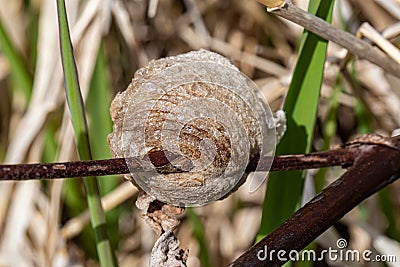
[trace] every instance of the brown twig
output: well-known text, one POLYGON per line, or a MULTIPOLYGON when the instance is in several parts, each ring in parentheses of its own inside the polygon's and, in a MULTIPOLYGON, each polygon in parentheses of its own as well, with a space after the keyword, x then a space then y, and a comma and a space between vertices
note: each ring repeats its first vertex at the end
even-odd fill
POLYGON ((353 54, 361 58, 363 58, 379 66, 388 72, 400 78, 400 65, 380 51, 376 49, 366 42, 359 39, 349 33, 336 28, 323 20, 295 6, 289 1, 274 1, 256 0, 270 8, 267 10, 272 13, 295 23, 325 39, 336 43, 347 49, 353 54), (269 2, 279 2, 278 7, 274 6, 269 6, 269 2))
POLYGON ((12 180, 16 181, 21 180, 28 180, 35 179, 39 180, 44 179, 69 178, 75 177, 98 176, 117 174, 130 173, 124 158, 118 158, 116 159, 98 160, 67 162, 50 163, 28 164, 4 165, 0 165, 0 180, 12 180))
MULTIPOLYGON (((70 178, 92 176, 101 176, 117 174, 126 174, 138 171, 143 171, 142 167, 136 160, 121 158, 113 159, 49 163, 26 164, 0 165, 0 180, 34 180, 64 178, 70 178), (129 168, 126 162, 129 161, 129 168)), ((261 158, 260 161, 256 158, 251 158, 246 171, 249 172, 256 170, 256 168, 260 171, 278 171, 299 170, 321 168, 335 166, 347 167, 352 165, 361 152, 370 146, 377 145, 384 145, 393 148, 389 139, 373 134, 368 134, 346 144, 341 148, 320 152, 311 153, 306 155, 300 154, 261 158)), ((169 161, 174 155, 168 153, 168 157, 164 154, 169 152, 157 151, 149 154, 149 159, 160 172, 167 173, 184 172, 175 168, 169 167, 169 161)))
POLYGON ((360 146, 359 155, 352 166, 337 180, 331 184, 276 229, 270 234, 255 245, 233 262, 230 266, 280 266, 290 259, 282 260, 282 253, 280 260, 277 256, 280 250, 284 251, 286 259, 290 251, 300 251, 342 217, 361 202, 387 185, 395 181, 400 175, 400 137, 385 140, 387 141, 391 140, 392 145, 387 145, 386 141, 381 144, 372 144, 368 146, 360 146), (267 253, 273 251, 276 253, 267 253))
MULTIPOLYGON (((67 178, 93 176, 100 176, 118 174, 125 174, 136 171, 142 171, 141 166, 133 161, 130 161, 131 166, 128 168, 125 158, 118 158, 114 159, 51 163, 26 164, 4 165, 0 165, 0 180, 13 180, 15 181, 22 180, 67 178)), ((287 170, 295 170, 319 168, 334 166, 349 166, 353 164, 355 158, 359 152, 359 148, 350 146, 337 149, 305 155, 291 155, 276 157, 267 157, 261 159, 260 166, 271 167, 270 171, 287 170)), ((158 167, 162 167, 168 163, 163 155, 153 154, 151 159, 154 165, 158 167)), ((255 170, 258 162, 258 159, 251 159, 247 169, 249 172, 255 170)), ((266 169, 261 167, 260 171, 266 169)), ((176 170, 170 172, 178 172, 176 170)))

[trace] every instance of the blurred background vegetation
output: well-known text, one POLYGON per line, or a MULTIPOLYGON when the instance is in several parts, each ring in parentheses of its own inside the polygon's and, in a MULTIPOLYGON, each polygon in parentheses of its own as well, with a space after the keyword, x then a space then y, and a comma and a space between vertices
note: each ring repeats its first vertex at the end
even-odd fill
MULTIPOLYGON (((94 159, 110 158, 106 136, 113 130, 108 110, 113 96, 127 87, 135 71, 153 59, 204 48, 217 52, 227 57, 259 86, 274 111, 297 99, 287 94, 288 88, 294 87, 292 80, 302 80, 299 90, 308 91, 300 99, 301 108, 293 108, 296 118, 306 122, 311 120, 308 151, 318 151, 331 148, 364 133, 373 132, 388 136, 400 125, 400 94, 399 81, 371 63, 353 58, 341 69, 347 51, 330 43, 326 52, 317 50, 305 51, 307 59, 316 57, 316 66, 306 75, 298 74, 294 68, 301 68, 300 47, 307 39, 300 27, 266 13, 263 7, 255 1, 225 0, 134 0, 130 1, 68 0, 66 4, 81 86, 89 123, 89 136, 94 159)), ((67 161, 78 160, 69 113, 66 103, 59 48, 56 0, 0 0, 0 160, 6 163, 67 161)), ((86 201, 81 178, 61 181, 0 182, 0 266, 98 266, 93 234, 89 224, 86 201)), ((249 195, 246 184, 227 199, 188 211, 178 231, 182 246, 190 248, 188 266, 225 266, 253 244, 260 229, 260 236, 266 234, 286 217, 277 204, 264 204, 266 185, 255 193, 249 195)), ((350 248, 362 250, 370 249, 379 254, 395 254, 400 262, 399 230, 400 186, 397 182, 364 202, 317 240, 313 246, 317 249, 336 246, 336 241, 340 236, 348 239, 350 248)), ((100 177, 99 182, 107 217, 107 229, 121 266, 147 266, 150 252, 156 237, 140 217, 134 202, 138 191, 121 177, 100 177)), ((363 23, 367 22, 396 45, 399 45, 400 23, 400 0, 337 0, 332 12, 332 24, 355 34, 363 23)), ((284 203, 283 191, 293 199, 288 210, 295 208, 343 172, 340 168, 304 171, 295 186, 288 181, 284 190, 281 184, 270 184, 268 191, 273 191, 271 203, 284 203)), ((307 1, 297 0, 295 4, 315 14, 317 5, 332 5, 332 1, 307 1)), ((383 266, 377 263, 351 263, 355 266, 383 266)), ((327 263, 298 263, 297 265, 326 266, 327 263)), ((291 142, 296 142, 296 131, 292 137, 291 142)))

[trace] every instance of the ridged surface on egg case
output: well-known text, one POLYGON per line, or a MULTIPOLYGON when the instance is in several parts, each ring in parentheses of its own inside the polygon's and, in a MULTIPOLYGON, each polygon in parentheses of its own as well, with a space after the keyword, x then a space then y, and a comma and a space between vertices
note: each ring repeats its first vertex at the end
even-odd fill
POLYGON ((202 205, 221 198, 230 193, 245 176, 245 169, 250 158, 273 153, 275 142, 275 126, 272 114, 268 106, 259 94, 258 88, 230 62, 220 55, 204 50, 201 50, 153 61, 147 66, 137 71, 131 83, 126 90, 115 97, 110 109, 114 127, 113 132, 109 136, 109 144, 114 157, 136 158, 143 167, 143 172, 135 172, 129 178, 137 186, 149 194, 166 203, 177 205, 202 205), (162 150, 171 164, 179 169, 189 171, 182 173, 161 174, 153 165, 148 155, 162 150))

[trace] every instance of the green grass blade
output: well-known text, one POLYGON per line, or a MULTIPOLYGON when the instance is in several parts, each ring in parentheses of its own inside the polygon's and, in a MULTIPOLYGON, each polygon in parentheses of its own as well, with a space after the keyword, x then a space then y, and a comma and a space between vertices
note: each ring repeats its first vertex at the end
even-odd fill
POLYGON ((188 218, 194 235, 199 245, 199 259, 200 257, 201 266, 206 267, 210 267, 212 266, 208 250, 207 241, 205 237, 205 233, 204 226, 201 221, 199 217, 195 212, 196 211, 192 208, 188 208, 186 212, 188 218))
MULTIPOLYGON (((112 123, 109 111, 109 108, 112 100, 111 89, 111 84, 103 45, 101 45, 99 49, 98 55, 91 82, 90 89, 86 103, 86 109, 88 116, 89 138, 91 142, 92 154, 95 159, 106 159, 111 157, 107 140, 107 136, 112 130, 112 123)), ((118 246, 119 240, 119 219, 120 215, 124 208, 120 206, 111 210, 106 213, 107 229, 110 239, 114 248, 118 246)), ((119 176, 106 176, 102 177, 98 177, 98 180, 101 193, 104 195, 112 191, 119 184, 119 176)))
POLYGON ((22 56, 18 52, 14 47, 9 37, 6 32, 0 19, 0 49, 4 54, 7 58, 10 65, 11 71, 12 76, 17 88, 21 89, 26 99, 28 104, 31 96, 33 82, 33 78, 26 66, 22 56))
POLYGON ((44 134, 44 140, 42 156, 42 162, 54 162, 56 158, 58 147, 58 145, 56 139, 56 135, 57 137, 56 131, 57 129, 51 125, 46 125, 45 131, 44 134))
MULTIPOLYGON (((301 153, 306 153, 310 151, 313 134, 316 121, 318 102, 323 75, 324 65, 326 58, 327 41, 309 32, 304 32, 298 59, 284 107, 287 117, 287 131, 277 147, 277 155, 301 153)), ((304 176, 305 173, 301 171, 287 171, 285 172, 277 172, 271 173, 268 182, 266 197, 264 202, 262 220, 258 235, 258 239, 260 239, 272 231, 292 214, 298 207, 301 199, 304 176)), ((311 0, 309 11, 328 21, 331 19, 334 0, 324 1, 311 0)))
MULTIPOLYGON (((89 137, 91 144, 92 154, 95 159, 106 159, 111 157, 111 155, 107 140, 108 133, 112 132, 112 123, 109 108, 112 100, 110 76, 109 76, 105 54, 103 46, 101 44, 98 54, 96 63, 91 81, 90 88, 86 104, 86 109, 88 117, 89 137)), ((98 177, 102 194, 108 194, 117 184, 119 180, 108 177, 98 177)))
MULTIPOLYGON (((81 160, 87 160, 91 159, 91 154, 87 129, 87 125, 83 102, 79 87, 78 78, 69 31, 67 17, 65 8, 65 4, 63 0, 57 0, 57 8, 59 21, 61 54, 64 73, 66 92, 70 112, 75 135, 75 141, 77 145, 79 155, 81 160)), ((91 219, 91 223, 95 236, 98 255, 101 266, 108 267, 116 266, 116 260, 107 235, 105 215, 101 203, 97 180, 95 177, 85 177, 84 182, 87 197, 89 210, 91 219)))
POLYGON ((400 233, 398 227, 397 228, 398 222, 398 215, 396 211, 396 205, 393 196, 395 193, 392 192, 392 187, 385 187, 385 188, 378 192, 378 200, 379 206, 386 219, 387 223, 387 227, 386 232, 388 236, 398 241, 400 240, 400 233))

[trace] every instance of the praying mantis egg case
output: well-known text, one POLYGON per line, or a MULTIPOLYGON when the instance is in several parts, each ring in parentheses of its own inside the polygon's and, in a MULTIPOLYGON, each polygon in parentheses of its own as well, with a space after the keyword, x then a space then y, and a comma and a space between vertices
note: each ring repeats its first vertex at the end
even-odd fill
POLYGON ((114 157, 134 158, 126 161, 130 168, 133 161, 143 167, 142 171, 135 169, 127 177, 134 185, 160 201, 177 206, 198 206, 223 198, 244 182, 247 175, 245 171, 250 158, 269 155, 273 155, 276 139, 274 118, 272 113, 254 83, 242 73, 223 56, 206 50, 200 50, 152 61, 146 66, 136 72, 132 81, 126 90, 116 95, 111 105, 110 112, 114 124, 113 131, 108 138, 110 149, 114 157), (187 172, 171 173, 162 173, 152 164, 151 153, 162 153, 170 165, 187 172))

